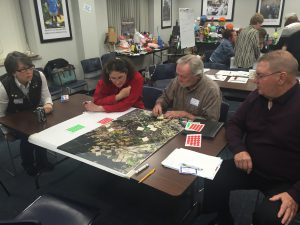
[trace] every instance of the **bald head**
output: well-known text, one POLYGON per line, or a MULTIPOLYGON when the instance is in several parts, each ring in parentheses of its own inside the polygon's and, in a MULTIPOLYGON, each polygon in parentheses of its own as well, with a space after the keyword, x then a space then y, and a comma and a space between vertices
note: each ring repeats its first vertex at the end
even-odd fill
POLYGON ((278 51, 273 51, 264 55, 263 56, 259 58, 258 63, 261 62, 267 62, 269 63, 269 67, 272 68, 272 71, 282 71, 286 72, 289 76, 296 76, 298 72, 298 63, 297 61, 290 52, 282 50, 276 50, 278 51))

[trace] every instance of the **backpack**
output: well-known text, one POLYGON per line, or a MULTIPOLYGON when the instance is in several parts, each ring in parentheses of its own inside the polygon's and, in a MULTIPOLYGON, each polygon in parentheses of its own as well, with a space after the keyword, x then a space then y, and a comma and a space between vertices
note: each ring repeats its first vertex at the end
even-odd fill
POLYGON ((52 60, 47 63, 44 69, 45 74, 47 78, 49 78, 53 81, 55 85, 60 86, 67 85, 65 84, 71 83, 77 80, 76 77, 75 71, 75 67, 72 65, 66 60, 62 58, 59 58, 52 60))

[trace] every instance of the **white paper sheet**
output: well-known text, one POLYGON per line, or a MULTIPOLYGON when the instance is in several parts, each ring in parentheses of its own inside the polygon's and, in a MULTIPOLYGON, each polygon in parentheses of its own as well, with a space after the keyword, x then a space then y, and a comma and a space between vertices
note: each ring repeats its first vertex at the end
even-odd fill
POLYGON ((29 142, 43 147, 51 150, 55 149, 59 146, 84 134, 95 129, 102 125, 98 121, 105 118, 110 118, 115 119, 135 109, 133 108, 123 112, 114 113, 94 112, 85 112, 80 115, 58 124, 54 126, 40 132, 34 134, 29 137, 29 142), (78 124, 79 124, 85 127, 75 132, 71 132, 66 130, 78 124))
POLYGON ((175 149, 166 159, 161 162, 163 166, 173 169, 178 170, 179 172, 180 167, 184 164, 190 165, 192 167, 201 169, 201 171, 198 171, 197 176, 199 176, 213 180, 220 167, 223 160, 220 158, 207 155, 186 149, 182 148, 178 148, 180 149, 175 149))

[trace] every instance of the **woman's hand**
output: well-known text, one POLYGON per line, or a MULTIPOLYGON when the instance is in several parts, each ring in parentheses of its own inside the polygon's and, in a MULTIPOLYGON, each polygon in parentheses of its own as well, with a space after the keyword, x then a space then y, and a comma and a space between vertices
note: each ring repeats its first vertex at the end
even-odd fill
POLYGON ((90 101, 87 101, 83 103, 84 106, 87 111, 96 112, 103 112, 105 111, 103 107, 95 104, 94 103, 90 101))
POLYGON ((131 87, 132 86, 127 86, 129 87, 126 87, 120 90, 120 91, 116 96, 116 101, 119 101, 129 96, 130 95, 131 87))
POLYGON ((52 112, 53 108, 52 104, 48 103, 44 105, 43 108, 46 114, 48 114, 52 112))

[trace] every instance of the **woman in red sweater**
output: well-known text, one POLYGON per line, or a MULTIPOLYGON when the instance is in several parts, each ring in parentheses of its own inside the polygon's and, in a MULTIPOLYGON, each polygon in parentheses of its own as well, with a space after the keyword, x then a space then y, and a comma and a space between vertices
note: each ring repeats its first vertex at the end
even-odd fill
POLYGON ((84 106, 87 111, 100 112, 119 112, 124 111, 132 107, 144 109, 144 104, 142 100, 143 78, 140 73, 135 70, 131 62, 124 58, 116 58, 111 60, 104 66, 102 79, 99 80, 93 97, 93 102, 85 102, 84 106))

